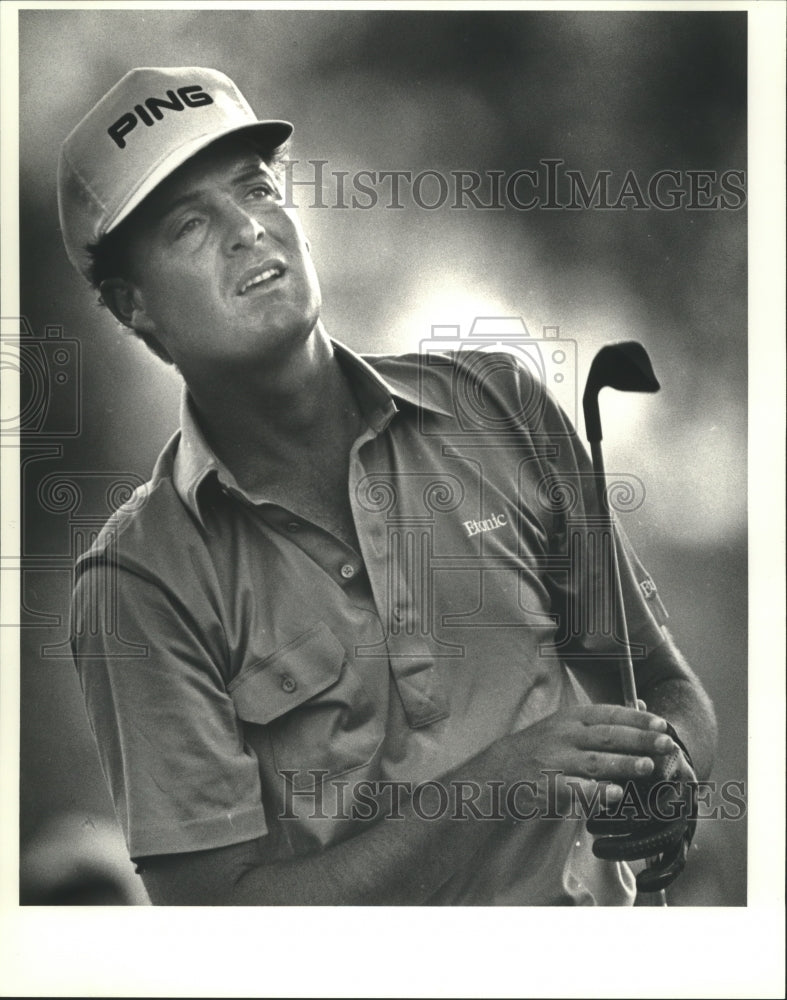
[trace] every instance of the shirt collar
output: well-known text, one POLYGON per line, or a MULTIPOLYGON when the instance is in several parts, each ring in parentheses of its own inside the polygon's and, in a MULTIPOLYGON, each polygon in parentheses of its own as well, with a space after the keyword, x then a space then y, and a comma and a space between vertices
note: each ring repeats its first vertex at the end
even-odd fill
MULTIPOLYGON (((371 363, 341 343, 331 339, 335 355, 351 382, 365 419, 374 432, 381 433, 398 412, 397 399, 417 407, 448 415, 429 385, 419 385, 418 366, 412 366, 413 384, 405 379, 401 373, 384 377, 373 367, 373 362, 384 364, 384 359, 370 356, 371 363)), ((206 439, 198 422, 188 388, 184 385, 181 398, 180 415, 180 438, 173 471, 174 484, 179 496, 203 525, 198 499, 199 488, 211 473, 215 474, 221 484, 235 495, 246 496, 231 472, 215 454, 206 439)))

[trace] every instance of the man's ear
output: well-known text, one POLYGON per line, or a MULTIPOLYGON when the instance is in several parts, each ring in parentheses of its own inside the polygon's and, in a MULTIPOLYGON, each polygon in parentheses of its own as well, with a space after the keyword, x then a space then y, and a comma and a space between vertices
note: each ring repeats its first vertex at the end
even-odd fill
POLYGON ((129 281, 119 278, 111 278, 100 283, 99 290, 102 300, 118 321, 127 327, 141 333, 154 334, 154 326, 152 321, 145 311, 143 296, 137 287, 129 281))

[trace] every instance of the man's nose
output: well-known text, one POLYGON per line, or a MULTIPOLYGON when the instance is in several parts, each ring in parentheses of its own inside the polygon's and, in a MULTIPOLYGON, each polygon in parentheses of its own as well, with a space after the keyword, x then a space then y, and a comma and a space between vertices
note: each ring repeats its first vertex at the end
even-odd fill
POLYGON ((227 241, 228 249, 232 252, 252 247, 265 236, 265 228, 254 215, 237 206, 233 206, 231 217, 228 221, 228 234, 227 241))

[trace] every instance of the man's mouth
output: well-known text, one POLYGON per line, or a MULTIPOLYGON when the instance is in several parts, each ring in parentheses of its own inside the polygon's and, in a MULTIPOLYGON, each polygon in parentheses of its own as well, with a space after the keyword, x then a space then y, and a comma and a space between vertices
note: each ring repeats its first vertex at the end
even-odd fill
POLYGON ((256 268, 243 279, 238 288, 237 294, 242 296, 246 294, 252 289, 267 285, 280 278, 284 274, 285 268, 283 264, 277 261, 270 261, 263 264, 256 268))

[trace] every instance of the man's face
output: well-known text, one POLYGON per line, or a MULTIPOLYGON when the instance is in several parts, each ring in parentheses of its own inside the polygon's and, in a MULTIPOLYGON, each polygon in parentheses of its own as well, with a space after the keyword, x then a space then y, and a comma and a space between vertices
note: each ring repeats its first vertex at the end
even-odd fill
POLYGON ((242 140, 231 136, 196 155, 157 188, 144 204, 130 245, 131 279, 139 309, 134 323, 152 333, 185 375, 209 372, 210 366, 283 360, 288 348, 304 341, 317 323, 321 302, 319 285, 303 231, 294 209, 284 207, 276 177, 257 152, 242 140))

